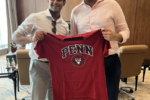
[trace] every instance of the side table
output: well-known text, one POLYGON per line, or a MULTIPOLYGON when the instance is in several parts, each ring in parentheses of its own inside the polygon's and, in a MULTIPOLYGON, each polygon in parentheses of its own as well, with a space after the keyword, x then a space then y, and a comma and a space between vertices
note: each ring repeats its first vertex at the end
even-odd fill
MULTIPOLYGON (((19 73, 18 73, 18 69, 16 69, 15 70, 11 68, 11 69, 9 69, 9 70, 12 70, 12 72, 11 71, 9 71, 9 73, 12 73, 6 76, 7 77, 9 76, 9 78, 13 80, 14 83, 14 93, 15 93, 15 99, 18 100, 16 99, 16 82, 18 87, 18 92, 19 92, 19 73)), ((9 59, 10 65, 12 61, 12 57, 14 60, 15 61, 15 66, 17 66, 17 60, 16 60, 16 52, 11 52, 11 51, 6 55, 6 60, 9 59)), ((7 70, 8 70, 8 69, 7 70)))
MULTIPOLYGON (((9 67, 11 68, 4 67, 0 67, 0 78, 9 78, 13 80, 14 86, 15 100, 17 100, 16 93, 16 83, 19 83, 17 80, 19 80, 19 77, 18 72, 15 68, 9 67)), ((18 85, 18 92, 19 90, 19 84, 18 85)))
POLYGON ((8 57, 10 63, 11 65, 12 59, 13 57, 15 62, 15 67, 17 65, 16 54, 16 52, 14 52, 14 53, 10 51, 6 56, 6 61, 8 57))

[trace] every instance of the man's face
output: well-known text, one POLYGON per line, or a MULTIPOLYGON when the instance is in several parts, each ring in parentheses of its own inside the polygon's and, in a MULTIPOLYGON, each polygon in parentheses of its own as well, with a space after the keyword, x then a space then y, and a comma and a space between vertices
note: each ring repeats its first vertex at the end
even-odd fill
POLYGON ((66 2, 62 0, 48 0, 49 4, 49 7, 51 11, 56 12, 60 12, 62 8, 65 4, 66 2))

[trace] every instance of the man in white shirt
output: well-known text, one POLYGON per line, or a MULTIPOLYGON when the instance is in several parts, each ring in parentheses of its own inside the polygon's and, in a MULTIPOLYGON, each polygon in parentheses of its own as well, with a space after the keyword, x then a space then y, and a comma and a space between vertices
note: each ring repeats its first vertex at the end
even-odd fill
POLYGON ((109 100, 118 100, 118 94, 119 84, 121 72, 121 66, 119 58, 117 54, 118 54, 119 50, 118 43, 122 43, 126 42, 129 37, 130 32, 127 24, 122 10, 118 3, 114 0, 83 0, 82 3, 77 6, 72 10, 71 19, 71 35, 82 34, 88 32, 94 31, 100 29, 102 29, 102 33, 104 38, 109 41, 111 45, 111 49, 109 49, 109 55, 108 57, 104 59, 105 63, 105 70, 107 87, 107 91, 109 100))
MULTIPOLYGON (((18 28, 14 33, 13 36, 13 42, 22 45, 31 43, 31 47, 30 50, 29 55, 31 59, 30 64, 29 75, 30 73, 30 82, 32 95, 31 99, 34 100, 53 100, 51 84, 51 80, 50 73, 49 64, 47 60, 48 59, 39 59, 38 61, 38 55, 35 53, 34 48, 37 42, 38 41, 42 40, 47 33, 62 35, 68 35, 69 32, 68 25, 61 17, 60 14, 62 7, 65 5, 66 1, 64 0, 47 0, 49 3, 49 9, 46 10, 38 13, 34 13, 32 14, 28 17, 25 20, 18 28)), ((42 48, 45 49, 47 48, 42 48)))

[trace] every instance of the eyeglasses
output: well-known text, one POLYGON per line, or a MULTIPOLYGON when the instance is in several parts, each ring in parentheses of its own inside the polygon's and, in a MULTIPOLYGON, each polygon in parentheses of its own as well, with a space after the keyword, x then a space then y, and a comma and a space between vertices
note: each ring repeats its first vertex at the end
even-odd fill
POLYGON ((55 35, 56 33, 56 21, 52 21, 52 27, 53 25, 52 31, 55 35))

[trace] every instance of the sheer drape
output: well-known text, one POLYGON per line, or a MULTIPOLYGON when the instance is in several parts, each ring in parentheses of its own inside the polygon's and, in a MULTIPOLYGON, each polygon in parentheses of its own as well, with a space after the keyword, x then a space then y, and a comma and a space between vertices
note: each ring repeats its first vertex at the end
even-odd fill
POLYGON ((7 48, 8 48, 8 35, 7 24, 7 20, 6 7, 6 0, 0 0, 0 11, 1 15, 0 18, 0 50, 7 48))
POLYGON ((11 36, 12 37, 13 32, 17 29, 18 25, 17 14, 16 4, 16 0, 6 0, 7 14, 8 29, 8 46, 10 51, 11 36))

